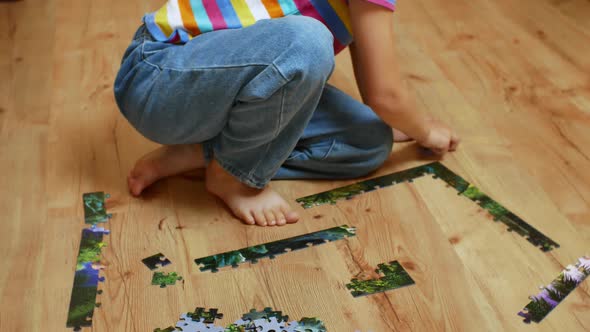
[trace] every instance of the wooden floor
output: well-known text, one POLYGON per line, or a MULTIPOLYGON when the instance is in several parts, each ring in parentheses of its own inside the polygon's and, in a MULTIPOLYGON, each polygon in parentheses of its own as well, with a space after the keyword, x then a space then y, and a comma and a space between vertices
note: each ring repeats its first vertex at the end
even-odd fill
MULTIPOLYGON (((590 331, 590 281, 585 282, 539 325, 525 326, 516 315, 540 285, 547 285, 564 267, 590 251, 590 2, 586 0, 424 0, 400 1, 395 18, 403 73, 421 108, 452 124, 465 138, 461 148, 443 162, 562 245, 560 249, 545 254, 488 217, 471 202, 429 178, 373 192, 339 204, 302 210, 303 222, 284 228, 247 227, 232 218, 220 203, 205 192, 203 183, 177 178, 158 183, 140 200, 127 195, 125 176, 137 158, 155 146, 137 134, 118 113, 111 88, 123 52, 143 13, 155 9, 162 1, 133 0, 121 1, 26 0, 0 4, 0 251, 3 256, 0 271, 0 331, 64 331, 83 216, 81 197, 84 192, 103 191, 113 194, 110 211, 114 213, 104 255, 106 267, 102 307, 96 310, 92 331, 149 331, 174 324, 180 314, 198 306, 219 308, 226 316, 220 323, 226 325, 251 308, 275 307, 294 319, 314 315, 324 320, 329 331, 564 331, 590 331), (359 235, 354 238, 305 250, 214 274, 198 272, 195 258, 341 225, 355 225, 359 235), (417 284, 380 295, 354 299, 344 286, 352 277, 370 272, 378 263, 399 259, 417 284), (139 260, 161 250, 174 262, 168 270, 180 272, 187 282, 163 289, 150 285, 151 274, 139 260)), ((290 200, 353 182, 351 181, 301 182, 275 182, 271 185, 290 200)), ((397 146, 380 175, 425 163, 411 144, 397 146)), ((357 97, 347 51, 337 58, 338 65, 332 81, 357 97)))

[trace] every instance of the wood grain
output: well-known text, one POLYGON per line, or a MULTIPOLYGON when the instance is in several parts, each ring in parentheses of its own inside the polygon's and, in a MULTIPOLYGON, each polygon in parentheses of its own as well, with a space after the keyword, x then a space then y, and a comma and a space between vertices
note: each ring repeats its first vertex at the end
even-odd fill
MULTIPOLYGON (((590 331, 590 284, 586 281, 539 325, 525 326, 516 315, 540 285, 547 285, 561 269, 589 251, 590 229, 590 74, 590 3, 584 0, 400 1, 395 15, 398 49, 405 79, 420 108, 452 124, 465 138, 459 151, 446 157, 444 163, 562 245, 546 255, 492 219, 474 204, 433 179, 423 179, 369 193, 339 204, 300 211, 304 221, 285 228, 246 227, 231 217, 220 202, 206 193, 203 183, 175 177, 158 183, 139 200, 127 194, 125 176, 137 158, 156 146, 138 135, 119 114, 113 98, 112 85, 121 57, 143 13, 156 9, 161 3, 140 0, 77 1, 49 0, 0 3, 0 154, 0 251, 3 255, 0 273, 0 331, 64 331, 77 250, 83 225, 82 193, 94 191, 110 192, 109 211, 114 213, 103 257, 106 269, 100 308, 96 310, 92 331, 149 331, 174 324, 180 314, 198 306, 219 308, 226 316, 219 323, 229 324, 251 308, 275 307, 295 319, 305 316, 321 317, 330 331, 590 331), (332 227, 343 223, 359 228, 356 237, 215 273, 200 272, 192 259, 332 227), (417 284, 387 293, 354 299, 344 285, 353 277, 371 274, 378 263, 399 260, 417 284), (151 273, 140 260, 159 251, 164 253, 174 262, 164 270, 178 272, 186 281, 164 289, 150 285, 151 273)), ((272 186, 290 200, 355 181, 298 181, 295 187, 292 182, 274 182, 272 186)), ((426 163, 412 144, 398 144, 387 163, 374 176, 385 174, 426 163)), ((337 57, 337 67, 331 82, 359 98, 347 50, 337 57)))

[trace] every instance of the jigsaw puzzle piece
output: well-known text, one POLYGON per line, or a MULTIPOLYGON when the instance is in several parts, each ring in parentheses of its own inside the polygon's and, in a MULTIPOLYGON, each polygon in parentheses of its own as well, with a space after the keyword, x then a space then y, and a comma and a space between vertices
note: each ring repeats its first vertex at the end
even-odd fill
POLYGON ((547 287, 542 287, 542 291, 535 296, 530 297, 531 301, 526 305, 524 309, 517 314, 523 318, 525 323, 533 322, 538 323, 542 320, 590 275, 590 258, 586 257, 580 257, 576 265, 569 265, 547 287))
POLYGON ((302 318, 298 323, 297 327, 295 327, 294 331, 297 332, 326 332, 326 329, 322 321, 316 318, 302 318))
POLYGON ((356 235, 356 228, 345 225, 338 227, 303 235, 259 245, 210 256, 197 259, 195 259, 195 263, 200 266, 200 271, 208 271, 217 272, 219 268, 229 266, 236 267, 240 264, 246 262, 256 263, 260 259, 268 257, 273 258, 278 255, 288 252, 308 248, 310 243, 313 245, 317 245, 342 239, 356 235))
POLYGON ((559 244, 546 236, 519 217, 507 209, 502 205, 484 193, 476 187, 470 184, 469 187, 460 194, 473 201, 486 211, 493 217, 494 221, 501 222, 507 226, 508 231, 515 232, 529 241, 529 242, 538 247, 545 252, 549 251, 555 248, 560 248, 559 244))
POLYGON ((184 332, 223 332, 226 330, 222 327, 216 326, 212 324, 205 323, 203 319, 195 321, 185 314, 185 315, 181 316, 181 320, 177 323, 176 328, 184 332))
POLYGON ((204 323, 209 323, 207 324, 214 323, 215 319, 220 319, 224 318, 222 313, 218 313, 218 309, 214 308, 209 309, 208 311, 201 307, 197 307, 194 312, 187 313, 186 316, 194 321, 199 321, 203 320, 204 323))
POLYGON ((355 297, 370 295, 395 289, 414 284, 413 280, 409 275, 397 261, 393 261, 388 264, 379 264, 377 269, 374 271, 383 276, 377 279, 369 280, 364 280, 352 279, 350 283, 346 285, 347 289, 351 290, 351 294, 355 297))
POLYGON ((267 307, 260 311, 256 311, 256 309, 251 309, 250 312, 243 315, 242 318, 243 321, 254 321, 262 319, 270 320, 272 317, 276 318, 278 322, 285 322, 289 320, 287 315, 283 316, 281 311, 273 311, 271 307, 267 307))
POLYGON ((183 330, 178 330, 177 328, 170 326, 172 327, 170 327, 163 329, 158 328, 154 329, 154 331, 152 332, 170 332, 177 331, 181 331, 183 330))
POLYGON ((66 325, 66 327, 78 329, 82 327, 87 327, 92 325, 92 319, 95 308, 100 305, 97 301, 97 295, 101 293, 98 287, 98 282, 102 282, 106 279, 100 276, 100 272, 104 267, 99 263, 102 249, 106 244, 102 241, 104 235, 110 232, 102 228, 92 227, 82 230, 81 240, 74 277, 72 292, 66 325))
POLYGON ((107 214, 105 200, 111 197, 103 192, 95 192, 93 193, 87 193, 83 194, 84 213, 85 223, 90 224, 102 223, 108 221, 112 216, 111 214, 107 214))
POLYGON ((358 195, 376 190, 377 189, 405 182, 410 182, 417 178, 421 177, 430 172, 428 166, 433 164, 429 164, 395 173, 367 180, 316 194, 298 198, 296 201, 305 209, 325 204, 336 204, 337 201, 346 199, 350 199, 358 195))
POLYGON ((175 272, 171 272, 173 273, 166 274, 162 272, 155 272, 153 275, 152 281, 152 285, 160 285, 161 288, 164 288, 169 285, 175 285, 177 280, 178 281, 182 280, 182 277, 175 272))
POLYGON ((171 264, 171 261, 167 258, 166 258, 164 254, 160 253, 153 255, 146 258, 142 259, 142 261, 150 270, 154 270, 165 266, 171 264))
POLYGON ((254 331, 263 332, 281 332, 286 331, 290 324, 285 321, 280 321, 275 317, 271 317, 268 319, 264 318, 252 321, 257 330, 254 331))

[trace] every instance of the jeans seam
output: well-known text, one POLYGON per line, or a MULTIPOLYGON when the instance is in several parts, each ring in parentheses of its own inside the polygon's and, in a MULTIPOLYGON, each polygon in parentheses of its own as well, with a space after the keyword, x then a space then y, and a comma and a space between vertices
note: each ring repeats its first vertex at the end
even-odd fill
POLYGON ((232 165, 232 164, 220 159, 216 153, 214 153, 215 159, 222 167, 224 169, 229 173, 235 177, 241 182, 253 187, 262 188, 267 184, 263 182, 256 180, 254 175, 245 173, 239 170, 239 168, 232 165))
MULTIPOLYGON (((279 112, 279 116, 277 127, 270 142, 266 143, 266 148, 263 155, 267 154, 273 141, 278 137, 282 123, 282 119, 284 108, 284 103, 286 91, 284 85, 281 89, 281 100, 279 112)), ((256 172, 262 161, 261 157, 256 164, 252 168, 251 172, 249 172, 250 177, 256 172)), ((286 78, 281 73, 281 77, 286 80, 286 78)), ((277 70, 276 65, 272 64, 277 70)), ((286 85, 289 81, 287 79, 286 85)))
POLYGON ((181 72, 186 72, 197 71, 208 70, 227 69, 240 68, 252 66, 261 66, 268 67, 269 65, 270 64, 254 63, 248 63, 246 64, 238 65, 234 65, 212 66, 204 67, 180 68, 164 66, 158 67, 163 70, 167 70, 181 72))

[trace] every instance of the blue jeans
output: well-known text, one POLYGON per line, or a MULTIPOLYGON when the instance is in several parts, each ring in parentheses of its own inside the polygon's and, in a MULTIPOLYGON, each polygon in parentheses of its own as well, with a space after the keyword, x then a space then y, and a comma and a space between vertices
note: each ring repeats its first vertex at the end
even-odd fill
POLYGON ((203 143, 206 161, 214 157, 225 170, 247 185, 261 189, 272 179, 317 178, 350 178, 364 175, 378 168, 389 156, 393 142, 392 129, 379 119, 370 108, 326 83, 334 67, 333 38, 328 29, 316 19, 300 16, 291 16, 283 18, 264 20, 244 29, 221 30, 202 34, 183 45, 155 42, 143 25, 139 28, 125 53, 114 86, 116 100, 123 115, 143 135, 149 139, 165 145, 203 143))

